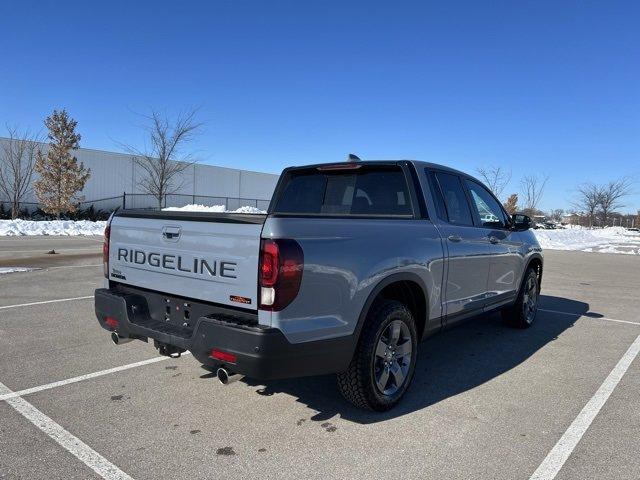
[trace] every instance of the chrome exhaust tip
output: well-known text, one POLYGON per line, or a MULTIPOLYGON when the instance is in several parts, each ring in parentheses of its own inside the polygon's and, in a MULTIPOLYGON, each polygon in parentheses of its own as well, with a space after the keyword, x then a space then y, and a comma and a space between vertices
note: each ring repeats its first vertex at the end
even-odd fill
POLYGON ((219 381, 222 385, 228 385, 244 377, 239 374, 230 372, 224 368, 218 368, 217 372, 217 377, 219 381))
POLYGON ((119 345, 127 343, 135 339, 132 338, 120 336, 117 332, 112 332, 111 334, 111 338, 112 342, 116 345, 119 345))

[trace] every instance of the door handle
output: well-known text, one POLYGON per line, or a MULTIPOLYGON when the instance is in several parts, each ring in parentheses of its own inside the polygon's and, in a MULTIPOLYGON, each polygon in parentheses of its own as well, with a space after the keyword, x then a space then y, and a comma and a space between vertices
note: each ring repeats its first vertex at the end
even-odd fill
POLYGON ((489 236, 488 239, 492 244, 496 244, 500 243, 500 241, 497 237, 493 236, 489 236))
POLYGON ((456 243, 461 241, 462 240, 460 236, 456 235, 449 235, 448 238, 448 240, 452 242, 456 242, 456 243))

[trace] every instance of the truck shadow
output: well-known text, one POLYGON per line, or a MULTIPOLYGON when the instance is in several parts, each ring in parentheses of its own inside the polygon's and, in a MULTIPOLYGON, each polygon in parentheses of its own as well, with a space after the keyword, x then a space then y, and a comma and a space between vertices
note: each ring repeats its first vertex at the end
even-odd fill
POLYGON ((341 419, 363 424, 380 422, 419 410, 483 384, 516 367, 572 326, 580 316, 601 317, 602 315, 589 311, 589 304, 560 297, 541 295, 540 308, 569 314, 539 311, 534 326, 525 330, 511 329, 504 324, 499 314, 482 315, 456 327, 433 336, 420 344, 417 367, 412 385, 399 405, 390 411, 382 413, 363 411, 348 404, 339 394, 334 375, 273 381, 262 383, 245 380, 248 385, 256 387, 256 394, 269 396, 278 393, 287 393, 316 412, 310 417, 311 421, 324 421, 339 415, 341 419))

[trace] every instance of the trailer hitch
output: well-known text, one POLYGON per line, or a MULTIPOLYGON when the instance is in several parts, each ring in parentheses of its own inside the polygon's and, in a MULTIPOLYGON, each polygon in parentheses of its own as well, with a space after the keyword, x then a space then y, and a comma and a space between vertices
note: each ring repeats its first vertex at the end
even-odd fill
POLYGON ((182 353, 187 350, 171 345, 159 342, 156 340, 154 340, 154 346, 158 351, 160 355, 165 356, 172 358, 180 358, 182 353))

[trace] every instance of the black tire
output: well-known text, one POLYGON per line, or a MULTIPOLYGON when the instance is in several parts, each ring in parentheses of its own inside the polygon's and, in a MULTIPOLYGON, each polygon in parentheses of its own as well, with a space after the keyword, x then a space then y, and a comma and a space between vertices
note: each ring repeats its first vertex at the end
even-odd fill
POLYGON ((410 384, 414 374, 417 355, 417 330, 413 316, 406 306, 396 301, 383 300, 376 303, 366 319, 353 357, 347 370, 337 375, 338 387, 344 398, 357 407, 368 410, 383 411, 389 410, 399 402, 410 384), (378 348, 386 345, 385 355, 381 356, 378 348), (394 344, 393 335, 399 327, 400 333, 394 344), (396 379, 400 377, 404 378, 398 387, 396 379), (379 385, 389 386, 382 392, 379 385), (411 351, 406 353, 410 345, 411 351))
POLYGON ((511 307, 505 308, 502 312, 503 318, 507 324, 513 327, 522 329, 531 327, 535 319, 537 309, 540 290, 538 276, 534 268, 529 268, 526 273, 516 301, 511 307))

